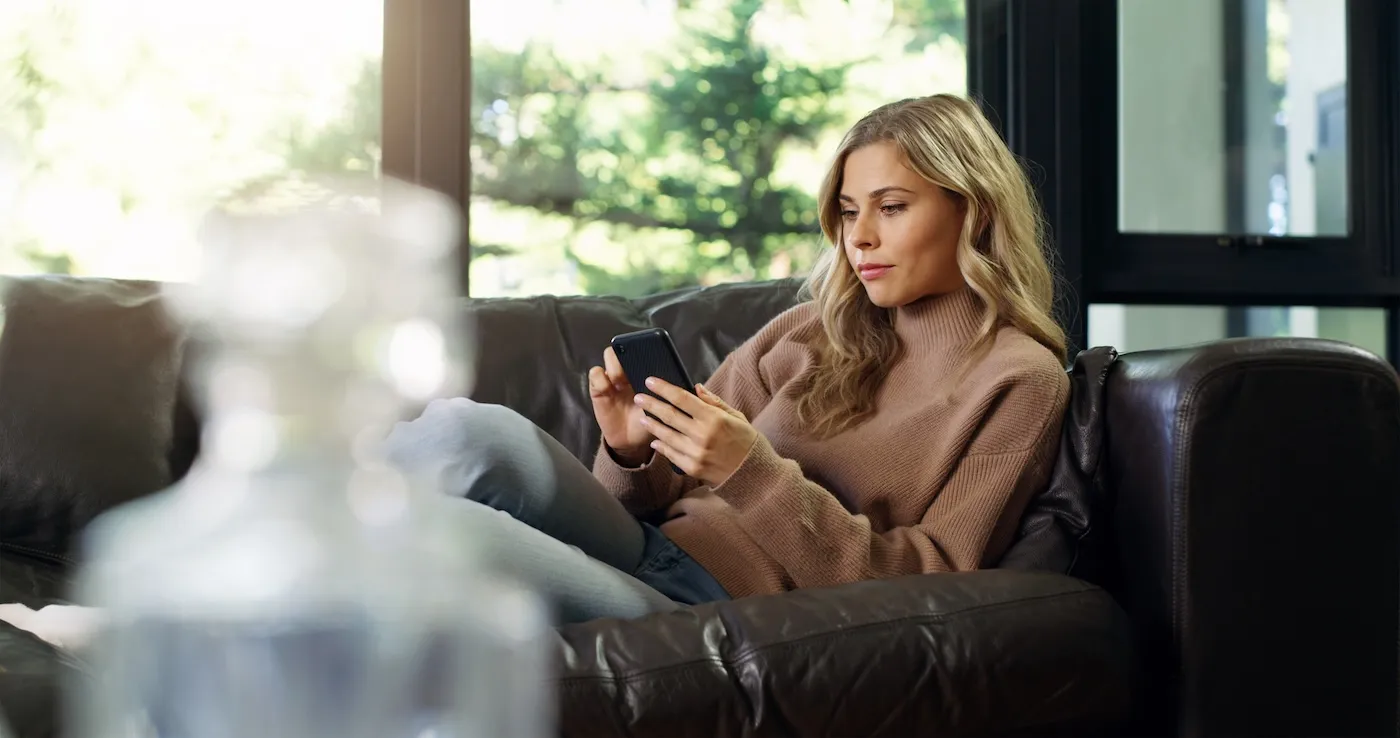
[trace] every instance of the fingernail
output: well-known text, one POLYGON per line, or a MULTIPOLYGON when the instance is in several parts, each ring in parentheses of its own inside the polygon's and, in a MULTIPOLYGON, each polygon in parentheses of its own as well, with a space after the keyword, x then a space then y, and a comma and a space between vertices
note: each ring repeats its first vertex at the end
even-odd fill
POLYGON ((648 387, 655 387, 657 381, 655 377, 648 377, 645 382, 648 387))
POLYGON ((634 403, 639 405, 643 404, 644 400, 644 395, 638 394, 634 396, 634 403))
POLYGON ((707 387, 705 387, 702 383, 696 385, 698 391, 704 393, 709 394, 710 392, 707 387))

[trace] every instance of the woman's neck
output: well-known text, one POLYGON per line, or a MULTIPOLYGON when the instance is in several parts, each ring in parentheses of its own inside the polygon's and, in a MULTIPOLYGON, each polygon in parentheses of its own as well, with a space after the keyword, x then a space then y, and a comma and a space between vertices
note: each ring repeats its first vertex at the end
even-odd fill
POLYGON ((971 343, 979 334, 984 317, 984 305, 980 297, 969 287, 965 285, 951 292, 926 297, 894 310, 894 327, 901 340, 906 355, 914 356, 937 355, 948 356, 971 343))

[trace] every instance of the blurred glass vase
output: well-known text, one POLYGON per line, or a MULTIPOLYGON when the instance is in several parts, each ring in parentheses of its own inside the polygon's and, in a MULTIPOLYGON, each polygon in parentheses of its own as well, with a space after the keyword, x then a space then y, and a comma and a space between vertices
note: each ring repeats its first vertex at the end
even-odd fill
POLYGON ((203 410, 202 455, 188 476, 170 490, 104 514, 89 530, 77 597, 100 610, 102 624, 88 651, 95 677, 72 689, 72 723, 81 738, 315 738, 537 738, 552 732, 552 696, 545 691, 548 624, 542 605, 528 590, 481 567, 470 530, 433 511, 452 501, 436 493, 431 479, 411 478, 384 463, 376 451, 388 428, 433 397, 466 393, 471 381, 455 280, 460 214, 447 199, 403 182, 286 182, 212 215, 205 227, 201 282, 169 288, 169 303, 189 330, 190 379, 203 410))

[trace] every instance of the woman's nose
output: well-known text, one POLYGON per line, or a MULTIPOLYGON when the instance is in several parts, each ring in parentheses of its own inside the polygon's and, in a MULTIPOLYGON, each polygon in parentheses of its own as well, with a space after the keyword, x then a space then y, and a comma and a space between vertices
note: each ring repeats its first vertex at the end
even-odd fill
POLYGON ((849 244, 852 248, 865 249, 873 247, 875 238, 874 229, 869 226, 864 215, 857 217, 851 225, 848 235, 848 240, 849 244))

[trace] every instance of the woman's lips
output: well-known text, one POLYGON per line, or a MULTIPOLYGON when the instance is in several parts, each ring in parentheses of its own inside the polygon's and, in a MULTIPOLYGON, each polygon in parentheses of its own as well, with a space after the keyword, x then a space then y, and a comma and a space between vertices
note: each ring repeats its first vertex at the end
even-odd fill
POLYGON ((861 279, 867 281, 878 279, 893 268, 892 266, 879 264, 863 264, 858 267, 858 273, 861 279))

